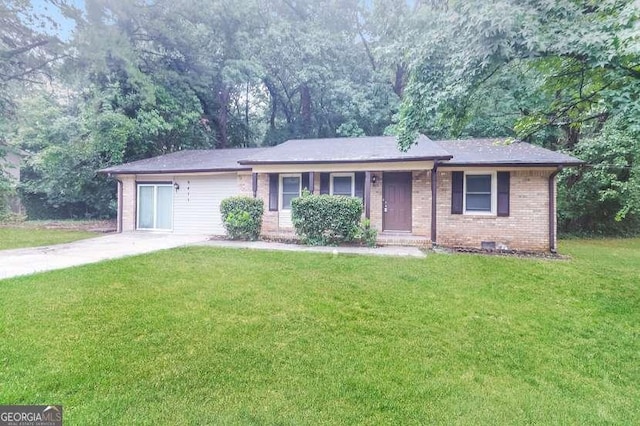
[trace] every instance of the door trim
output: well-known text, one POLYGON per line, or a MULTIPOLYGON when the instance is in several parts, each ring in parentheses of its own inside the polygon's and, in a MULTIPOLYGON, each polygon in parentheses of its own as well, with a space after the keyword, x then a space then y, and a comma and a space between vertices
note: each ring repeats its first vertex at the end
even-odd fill
POLYGON ((136 182, 136 230, 145 231, 173 231, 174 202, 173 184, 169 182, 136 182), (156 227, 157 223, 158 207, 158 191, 159 187, 170 188, 171 194, 171 228, 160 228, 156 227), (153 219, 154 227, 150 228, 140 228, 140 187, 149 187, 153 188, 153 219))
POLYGON ((381 207, 382 213, 382 232, 390 232, 411 233, 413 228, 413 220, 412 199, 413 191, 412 187, 413 181, 413 172, 383 172, 382 183, 382 198, 383 202, 381 207), (386 214, 384 210, 385 192, 386 183, 388 182, 387 177, 390 175, 404 175, 408 178, 407 181, 408 183, 407 188, 409 213, 409 220, 407 226, 408 229, 387 229, 386 222, 386 214))

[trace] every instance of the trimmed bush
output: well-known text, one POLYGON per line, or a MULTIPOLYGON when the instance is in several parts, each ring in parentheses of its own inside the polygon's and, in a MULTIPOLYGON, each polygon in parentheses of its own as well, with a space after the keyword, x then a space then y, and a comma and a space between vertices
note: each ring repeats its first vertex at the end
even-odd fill
POLYGON ((369 247, 375 247, 377 239, 377 230, 371 227, 371 223, 369 219, 363 219, 358 227, 355 239, 368 246, 369 247))
POLYGON ((296 232, 303 242, 314 245, 334 245, 339 243, 353 241, 357 234, 363 207, 361 199, 342 196, 320 195, 312 195, 305 191, 302 197, 292 199, 292 221, 296 232))
POLYGON ((231 239, 255 240, 260 236, 264 206, 262 200, 244 196, 228 197, 222 201, 220 207, 222 218, 228 237, 231 239))

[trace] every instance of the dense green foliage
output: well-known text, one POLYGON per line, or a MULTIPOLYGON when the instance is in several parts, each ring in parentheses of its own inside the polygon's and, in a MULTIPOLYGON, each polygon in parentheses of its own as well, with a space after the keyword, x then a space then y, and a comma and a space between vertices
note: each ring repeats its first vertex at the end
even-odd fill
POLYGON ((565 171, 561 176, 560 185, 559 225, 569 232, 578 234, 583 233, 599 235, 628 235, 640 232, 640 156, 640 138, 636 138, 615 126, 616 122, 606 123, 604 130, 597 136, 582 140, 576 144, 576 154, 589 163, 590 167, 565 171))
POLYGON ((357 228, 354 239, 361 242, 369 247, 375 247, 377 242, 377 230, 371 227, 371 223, 369 219, 363 219, 360 223, 357 228))
POLYGON ((609 0, 600 2, 515 0, 353 1, 316 0, 158 1, 86 0, 80 10, 71 0, 41 0, 67 20, 56 27, 42 8, 30 8, 28 0, 0 2, 0 137, 30 152, 21 190, 32 215, 86 216, 93 217, 114 215, 115 183, 95 173, 102 167, 183 149, 273 145, 290 138, 399 134, 402 148, 407 148, 419 131, 433 138, 510 136, 586 158, 590 165, 564 175, 559 200, 562 230, 628 233, 639 222, 637 157, 630 156, 624 168, 611 159, 640 139, 640 7, 633 0, 609 0), (604 216, 606 224, 591 223, 604 216))
POLYGON ((445 137, 484 136, 513 136, 553 149, 567 151, 589 162, 585 167, 566 173, 561 181, 560 204, 561 230, 600 233, 640 231, 640 185, 637 149, 640 136, 640 8, 637 2, 626 0, 591 2, 569 0, 547 1, 519 0, 446 2, 448 7, 423 8, 412 20, 413 28, 421 28, 421 37, 415 39, 414 60, 396 128, 404 148, 410 147, 416 132, 445 137))
POLYGON ((10 197, 14 196, 15 190, 13 185, 9 178, 0 170, 0 220, 2 220, 10 214, 10 197))
POLYGON ((292 200, 291 207, 292 222, 296 232, 303 242, 313 245, 330 245, 353 241, 358 233, 358 226, 362 215, 363 207, 361 199, 352 197, 325 195, 313 195, 306 192, 301 196, 292 200))
POLYGON ((220 211, 225 229, 229 238, 234 239, 254 240, 258 239, 261 229, 264 210, 264 204, 262 199, 243 196, 231 197, 222 200, 220 206, 220 211))
POLYGON ((16 404, 55 401, 65 407, 65 424, 92 425, 117 424, 370 424, 393 425, 430 424, 492 425, 545 424, 640 424, 640 295, 638 291, 639 239, 560 242, 560 250, 572 258, 554 261, 470 255, 431 254, 423 259, 219 249, 193 246, 0 282, 0 401, 16 404))

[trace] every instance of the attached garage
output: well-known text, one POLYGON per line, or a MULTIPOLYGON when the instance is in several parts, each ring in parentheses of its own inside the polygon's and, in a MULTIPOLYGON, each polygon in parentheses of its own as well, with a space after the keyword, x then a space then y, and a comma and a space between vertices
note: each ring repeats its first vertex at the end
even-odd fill
POLYGON ((256 148, 205 150, 182 151, 112 167, 100 171, 118 180, 118 231, 149 231, 170 232, 184 234, 200 234, 221 235, 225 233, 220 214, 220 204, 223 199, 244 193, 239 182, 245 179, 251 180, 250 167, 239 165, 238 161, 260 150, 256 148))
POLYGON ((227 173, 211 176, 185 176, 177 177, 175 181, 179 187, 174 191, 173 212, 174 219, 173 224, 173 232, 178 233, 200 233, 216 235, 224 235, 225 232, 220 215, 220 202, 227 197, 238 195, 238 178, 236 173, 227 173))

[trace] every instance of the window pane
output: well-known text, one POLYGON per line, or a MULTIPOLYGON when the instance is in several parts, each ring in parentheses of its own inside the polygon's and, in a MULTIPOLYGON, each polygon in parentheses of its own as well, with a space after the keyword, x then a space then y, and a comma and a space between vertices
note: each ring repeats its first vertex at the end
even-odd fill
POLYGON ((491 175, 466 175, 466 189, 467 193, 491 193, 491 175))
POLYGON ((291 201, 292 199, 300 196, 300 176, 296 176, 292 177, 282 177, 282 209, 291 209, 291 201))
POLYGON ((300 183, 300 178, 298 177, 283 177, 282 181, 283 189, 283 193, 299 193, 300 183))
POLYGON ((283 194, 283 204, 282 208, 285 209, 290 209, 291 207, 291 200, 298 197, 300 195, 296 194, 283 194))
POLYGON ((484 211, 491 212, 491 194, 467 194, 466 199, 466 211, 484 211))
POLYGON ((142 229, 148 229, 153 228, 154 208, 154 187, 150 186, 139 186, 138 189, 139 204, 138 217, 138 227, 142 229))
POLYGON ((173 186, 157 186, 157 209, 156 228, 161 229, 172 229, 172 202, 173 186))
POLYGON ((352 180, 351 176, 337 176, 333 178, 333 195, 342 195, 351 196, 352 194, 351 190, 352 184, 352 180))

